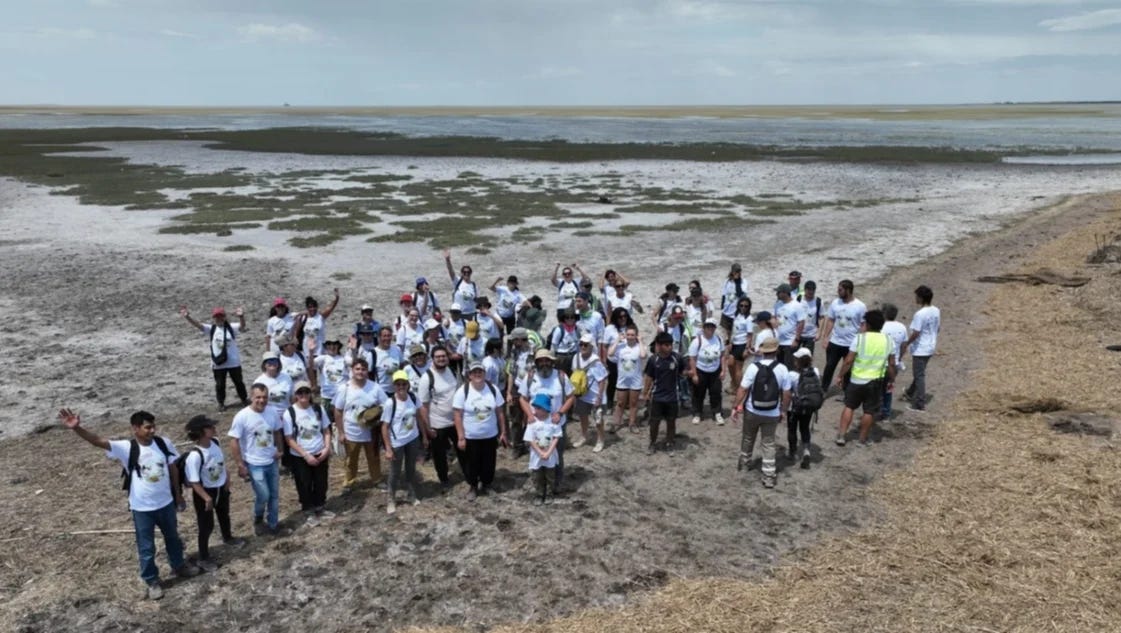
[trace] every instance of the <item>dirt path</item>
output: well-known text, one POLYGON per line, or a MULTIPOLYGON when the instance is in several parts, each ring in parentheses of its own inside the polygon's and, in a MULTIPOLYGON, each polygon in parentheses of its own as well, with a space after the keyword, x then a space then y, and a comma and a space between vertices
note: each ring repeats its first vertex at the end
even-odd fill
MULTIPOLYGON (((423 505, 386 518, 381 494, 365 491, 344 503, 335 498, 328 504, 341 514, 332 524, 272 541, 258 539, 244 552, 219 551, 220 573, 175 585, 158 607, 140 601, 131 535, 58 536, 70 530, 128 528, 124 499, 114 489, 117 473, 93 450, 58 429, 0 443, 7 485, 0 489, 0 502, 8 511, 0 541, 9 545, 9 563, 0 568, 0 583, 13 597, 1 608, 19 630, 171 628, 187 621, 251 631, 386 629, 412 624, 493 624, 523 620, 540 621, 598 606, 611 606, 633 601, 634 595, 679 578, 716 577, 748 580, 768 572, 781 557, 820 542, 824 536, 867 527, 882 519, 882 506, 868 497, 866 484, 907 465, 982 362, 977 354, 991 287, 971 282, 972 278, 1013 267, 1032 248, 1069 229, 1072 215, 1083 221, 1103 213, 1111 204, 1100 196, 1045 210, 1002 232, 974 238, 921 265, 894 271, 873 288, 857 288, 857 295, 870 304, 891 299, 910 317, 911 291, 919 282, 932 286, 943 315, 942 352, 931 365, 932 411, 924 418, 901 417, 884 427, 874 448, 836 448, 830 442, 839 406, 831 401, 823 411, 815 440, 822 452, 809 472, 783 467, 776 491, 763 491, 755 476, 735 475, 738 428, 682 425, 686 446, 672 455, 644 456, 642 436, 620 435, 600 456, 582 448, 566 454, 573 491, 562 503, 544 511, 530 506, 522 491, 525 464, 500 458, 499 494, 470 505, 457 493, 443 500, 428 482, 423 505)), ((62 305, 57 328, 79 327, 83 318, 129 319, 129 302, 148 293, 170 301, 160 276, 186 273, 187 293, 202 294, 216 284, 212 271, 192 269, 189 260, 151 256, 134 262, 152 281, 151 287, 122 287, 103 277, 83 281, 106 289, 97 314, 78 315, 62 305)), ((116 341, 121 369, 104 380, 127 380, 131 372, 169 377, 154 386, 176 394, 179 375, 140 354, 131 357, 129 343, 116 341)), ((247 534, 250 490, 241 484, 234 487, 235 531, 247 534)), ((92 259, 59 262, 79 279, 97 263, 92 259)), ((21 280, 13 295, 35 304, 34 280, 21 280)), ((283 284, 287 270, 256 270, 268 284, 283 284)), ((284 480, 282 517, 296 505, 290 480, 284 480)), ((87 362, 101 362, 103 342, 91 341, 87 362)), ((180 523, 191 550, 194 520, 188 513, 180 523)), ((154 324, 151 333, 158 345, 175 338, 154 324)), ((179 421, 167 420, 165 430, 178 438, 179 421)), ((118 424, 100 431, 119 435, 124 429, 118 424)))

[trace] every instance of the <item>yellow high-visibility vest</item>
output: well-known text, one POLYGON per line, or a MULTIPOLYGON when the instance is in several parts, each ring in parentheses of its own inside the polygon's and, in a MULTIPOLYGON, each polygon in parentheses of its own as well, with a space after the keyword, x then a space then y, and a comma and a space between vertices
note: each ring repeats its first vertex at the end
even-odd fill
POLYGON ((889 339, 885 334, 878 332, 867 332, 858 334, 856 344, 857 350, 851 373, 851 379, 870 382, 881 379, 886 372, 890 346, 889 339))

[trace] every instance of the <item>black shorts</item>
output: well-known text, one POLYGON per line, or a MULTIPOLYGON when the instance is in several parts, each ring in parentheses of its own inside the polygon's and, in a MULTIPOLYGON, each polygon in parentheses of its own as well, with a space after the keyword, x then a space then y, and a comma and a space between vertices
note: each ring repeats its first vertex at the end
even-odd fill
POLYGON ((650 418, 651 422, 664 420, 669 421, 675 421, 678 416, 679 406, 677 402, 668 402, 650 401, 650 418))
POLYGON ((744 344, 733 344, 731 347, 731 351, 730 353, 733 359, 740 362, 744 361, 746 357, 746 343, 744 344))
POLYGON ((720 324, 721 328, 730 333, 733 327, 733 318, 726 315, 722 314, 720 318, 720 324))
POLYGON ((863 413, 875 415, 881 411, 883 382, 879 379, 865 384, 850 383, 845 390, 844 407, 855 410, 862 406, 863 413))

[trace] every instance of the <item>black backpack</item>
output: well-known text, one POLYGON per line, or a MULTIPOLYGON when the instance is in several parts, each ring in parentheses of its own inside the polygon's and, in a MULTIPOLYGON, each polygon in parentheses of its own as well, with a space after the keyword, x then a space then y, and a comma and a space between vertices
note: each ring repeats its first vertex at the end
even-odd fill
POLYGON ((757 371, 751 389, 751 399, 753 408, 762 411, 776 410, 780 405, 782 393, 774 369, 775 363, 767 364, 756 362, 757 371))
POLYGON ((814 412, 821 408, 824 400, 824 390, 819 377, 812 366, 800 370, 798 383, 794 397, 793 409, 803 413, 814 412))
MULTIPOLYGON (((204 464, 206 456, 200 446, 195 446, 190 450, 178 456, 174 462, 174 466, 178 475, 181 487, 190 487, 186 475, 186 462, 191 453, 197 452, 200 457, 200 471, 204 464)), ((212 443, 217 441, 212 439, 212 443)), ((200 480, 201 483, 201 475, 200 480)))
MULTIPOLYGON (((122 490, 129 491, 131 486, 132 473, 139 471, 139 464, 140 444, 133 438, 130 442, 130 447, 127 467, 122 469, 122 490)), ((160 436, 153 436, 153 441, 165 457, 172 457, 175 453, 168 446, 160 436)), ((178 468, 180 467, 177 459, 173 464, 178 468)), ((181 477, 180 482, 184 481, 181 477)))
POLYGON ((230 324, 227 321, 220 330, 212 325, 211 336, 211 352, 212 360, 215 365, 221 365, 226 363, 228 359, 228 351, 227 346, 223 346, 222 352, 217 355, 213 355, 213 344, 215 336, 225 336, 227 332, 231 341, 236 339, 234 331, 230 324))

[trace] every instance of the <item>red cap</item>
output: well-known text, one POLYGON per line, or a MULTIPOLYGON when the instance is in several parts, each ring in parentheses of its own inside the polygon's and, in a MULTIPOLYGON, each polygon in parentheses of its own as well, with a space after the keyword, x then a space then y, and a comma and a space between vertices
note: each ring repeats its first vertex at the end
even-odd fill
POLYGON ((215 307, 212 311, 212 316, 225 315, 225 311, 223 307, 215 307))
POLYGON ((401 295, 399 302, 402 303, 406 302, 410 303, 414 302, 411 294, 407 293, 401 295))
POLYGON ((276 297, 274 300, 273 305, 274 307, 282 305, 287 305, 286 300, 282 297, 276 297))

